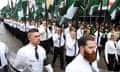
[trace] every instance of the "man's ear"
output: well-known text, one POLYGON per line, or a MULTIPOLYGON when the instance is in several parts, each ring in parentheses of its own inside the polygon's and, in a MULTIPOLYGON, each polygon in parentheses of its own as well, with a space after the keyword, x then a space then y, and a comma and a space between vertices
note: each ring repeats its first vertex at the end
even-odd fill
POLYGON ((30 40, 31 34, 32 33, 28 33, 27 37, 28 39, 29 40, 30 40))
POLYGON ((82 54, 84 54, 84 46, 79 46, 80 52, 82 54))

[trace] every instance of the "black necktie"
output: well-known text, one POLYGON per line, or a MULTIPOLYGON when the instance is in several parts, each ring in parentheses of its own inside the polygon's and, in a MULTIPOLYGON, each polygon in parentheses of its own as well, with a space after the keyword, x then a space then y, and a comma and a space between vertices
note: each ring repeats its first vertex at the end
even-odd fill
POLYGON ((35 55, 36 59, 39 59, 39 56, 37 51, 38 47, 36 45, 35 50, 35 55))
POLYGON ((61 37, 57 38, 59 39, 59 48, 61 45, 61 37))
POLYGON ((116 49, 116 43, 114 41, 114 45, 116 49))
POLYGON ((77 49, 76 45, 76 41, 74 45, 75 50, 74 55, 76 55, 76 47, 77 49))
POLYGON ((92 72, 97 72, 93 67, 91 62, 90 65, 92 72))
POLYGON ((46 40, 48 38, 48 34, 47 27, 45 31, 46 31, 46 40))
POLYGON ((1 57, 0 60, 0 66, 2 66, 1 61, 1 57))

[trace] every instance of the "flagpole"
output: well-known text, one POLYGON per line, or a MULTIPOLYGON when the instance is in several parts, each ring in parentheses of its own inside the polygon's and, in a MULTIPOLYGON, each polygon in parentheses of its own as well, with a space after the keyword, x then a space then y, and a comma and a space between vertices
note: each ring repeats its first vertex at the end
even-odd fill
POLYGON ((84 8, 85 6, 84 15, 84 21, 83 19, 85 25, 86 23, 86 6, 85 8, 86 4, 86 0, 84 0, 84 8))
POLYGON ((12 16, 13 14, 12 15, 13 12, 13 4, 12 0, 11 1, 11 10, 10 11, 12 16))
POLYGON ((97 41, 97 45, 98 45, 100 34, 100 26, 102 22, 101 21, 102 17, 101 19, 102 15, 102 0, 99 0, 101 4, 100 8, 99 19, 98 18, 99 24, 98 32, 97 41))
POLYGON ((46 0, 45 1, 45 18, 47 22, 47 7, 46 0))

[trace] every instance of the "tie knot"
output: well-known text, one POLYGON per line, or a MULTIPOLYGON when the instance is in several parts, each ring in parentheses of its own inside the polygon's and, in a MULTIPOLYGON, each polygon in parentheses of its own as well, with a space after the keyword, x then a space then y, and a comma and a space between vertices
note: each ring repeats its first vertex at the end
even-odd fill
POLYGON ((36 49, 39 47, 35 46, 35 50, 36 49))
POLYGON ((91 61, 89 64, 92 65, 91 61))

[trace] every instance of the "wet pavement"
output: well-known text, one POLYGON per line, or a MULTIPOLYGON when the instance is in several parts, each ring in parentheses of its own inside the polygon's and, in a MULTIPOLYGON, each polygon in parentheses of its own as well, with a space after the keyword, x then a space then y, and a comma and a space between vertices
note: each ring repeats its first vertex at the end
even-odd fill
MULTIPOLYGON (((4 42, 4 44, 5 42, 7 46, 8 44, 9 50, 10 50, 16 53, 17 52, 19 48, 23 46, 21 42, 19 41, 21 40, 16 39, 16 37, 12 35, 11 34, 10 32, 5 29, 7 28, 5 28, 3 23, 1 21, 0 26, 0 41, 4 42)), ((100 61, 98 62, 99 68, 104 69, 106 69, 106 66, 104 60, 104 56, 103 51, 100 58, 100 61)), ((54 72, 64 72, 64 70, 61 70, 60 67, 59 58, 58 58, 55 64, 55 67, 54 72)), ((52 58, 53 56, 50 52, 49 56, 50 62, 52 62, 52 58)), ((52 50, 53 52, 53 49, 52 50)))
POLYGON ((22 46, 22 42, 21 44, 20 40, 16 39, 16 37, 12 35, 11 34, 8 30, 7 32, 7 30, 1 21, 0 26, 0 41, 4 42, 8 47, 10 50, 15 52, 16 53, 18 49, 22 46))

